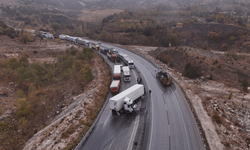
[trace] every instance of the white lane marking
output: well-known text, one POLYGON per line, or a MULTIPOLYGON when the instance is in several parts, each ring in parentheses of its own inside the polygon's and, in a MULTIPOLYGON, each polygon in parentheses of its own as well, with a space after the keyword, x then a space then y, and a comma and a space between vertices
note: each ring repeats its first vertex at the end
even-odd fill
POLYGON ((139 116, 138 117, 137 115, 136 120, 134 124, 134 127, 132 132, 129 144, 127 150, 132 150, 132 144, 131 146, 132 138, 133 140, 135 136, 132 135, 134 135, 136 130, 137 130, 138 126, 138 122, 139 118, 138 120, 139 116))
POLYGON ((111 111, 109 111, 109 114, 107 118, 104 123, 103 127, 104 127, 108 120, 110 115, 111 111))
POLYGON ((188 149, 190 150, 189 140, 187 134, 186 127, 184 126, 184 122, 183 115, 182 115, 180 107, 177 99, 174 93, 171 88, 170 89, 172 92, 175 99, 176 105, 177 103, 177 108, 180 113, 181 118, 183 125, 184 129, 187 142, 188 146, 188 149))
MULTIPOLYGON (((130 150, 128 149, 132 150, 133 146, 132 144, 131 146, 131 142, 134 141, 135 137, 135 133, 134 135, 135 131, 137 131, 139 123, 139 120, 140 116, 138 115, 137 114, 136 119, 134 125, 134 126, 131 136, 129 144, 127 150, 130 150)), ((137 108, 141 107, 141 101, 138 102, 138 107, 137 108)))
POLYGON ((169 138, 171 134, 170 133, 170 125, 168 125, 169 131, 169 138))
MULTIPOLYGON (((154 126, 153 121, 154 123, 153 119, 154 121, 153 117, 154 115, 153 104, 152 99, 151 100, 152 105, 150 106, 152 106, 151 111, 152 109, 152 114, 151 127, 151 135, 150 139, 149 150, 151 149, 152 140, 153 132, 153 124, 154 126)), ((152 93, 151 92, 151 97, 152 97, 152 93)))
POLYGON ((115 138, 116 137, 114 137, 110 145, 108 150, 110 150, 115 138))

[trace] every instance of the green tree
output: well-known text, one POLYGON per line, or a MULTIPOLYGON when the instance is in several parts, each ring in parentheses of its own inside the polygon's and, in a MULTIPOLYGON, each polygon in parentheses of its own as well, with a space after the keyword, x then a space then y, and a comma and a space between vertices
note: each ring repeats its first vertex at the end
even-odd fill
POLYGON ((89 65, 87 65, 89 64, 85 65, 85 67, 81 69, 81 75, 83 80, 89 82, 93 80, 93 76, 92 71, 89 65))
POLYGON ((169 42, 170 43, 174 46, 178 46, 179 40, 178 41, 178 36, 176 34, 172 33, 170 33, 169 42))
POLYGON ((16 115, 19 117, 27 117, 30 113, 30 109, 29 111, 30 107, 30 104, 29 106, 26 98, 20 98, 17 102, 17 110, 16 115))
POLYGON ((93 49, 89 48, 85 48, 82 50, 84 55, 84 60, 87 61, 91 60, 94 56, 94 52, 93 49))
POLYGON ((8 67, 9 68, 13 70, 17 69, 19 67, 19 63, 16 58, 11 58, 7 60, 6 63, 8 67))
POLYGON ((28 67, 29 66, 29 62, 27 56, 23 55, 23 57, 22 55, 19 61, 19 64, 24 67, 28 67))
POLYGON ((30 35, 27 31, 23 31, 22 29, 20 36, 20 41, 24 43, 25 45, 27 42, 31 42, 32 40, 31 36, 30 35))

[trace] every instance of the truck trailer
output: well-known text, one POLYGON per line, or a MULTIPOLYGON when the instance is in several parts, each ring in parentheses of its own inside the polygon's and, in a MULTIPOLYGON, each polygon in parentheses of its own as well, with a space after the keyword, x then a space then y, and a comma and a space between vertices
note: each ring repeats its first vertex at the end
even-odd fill
POLYGON ((89 46, 89 41, 85 40, 81 38, 77 38, 76 41, 76 43, 83 45, 89 46))
POLYGON ((114 65, 114 75, 113 79, 116 80, 120 80, 121 78, 121 65, 114 65))
POLYGON ((120 80, 113 80, 110 86, 110 89, 111 93, 118 93, 120 86, 120 80))
POLYGON ((111 109, 113 113, 122 112, 123 108, 126 112, 132 113, 136 107, 136 101, 144 95, 144 85, 140 84, 135 84, 135 85, 114 96, 109 99, 110 110, 111 109))
POLYGON ((125 82, 130 81, 131 81, 131 79, 130 70, 128 66, 124 66, 122 67, 123 73, 123 77, 125 82))
POLYGON ((102 54, 108 54, 106 53, 110 50, 108 48, 100 47, 100 52, 104 53, 102 54))

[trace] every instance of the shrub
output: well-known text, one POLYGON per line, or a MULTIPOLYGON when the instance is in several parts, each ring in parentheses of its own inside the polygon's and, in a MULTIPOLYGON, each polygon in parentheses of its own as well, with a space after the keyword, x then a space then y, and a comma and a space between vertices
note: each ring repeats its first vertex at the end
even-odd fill
POLYGON ((19 61, 20 65, 24 67, 28 67, 29 66, 29 62, 27 56, 23 55, 23 57, 22 55, 19 61))
POLYGON ((30 34, 26 31, 23 31, 23 29, 20 33, 20 40, 19 38, 20 42, 23 42, 25 44, 28 42, 34 41, 33 40, 30 34))
POLYGON ((81 75, 83 80, 89 82, 92 80, 93 80, 93 76, 92 71, 89 65, 88 64, 86 65, 85 66, 82 70, 81 68, 81 75))
POLYGON ((219 64, 218 63, 218 61, 216 59, 213 63, 213 65, 219 64))
POLYGON ((229 101, 232 97, 233 93, 231 91, 229 95, 229 101))
POLYGON ((190 78, 193 79, 197 78, 201 76, 201 67, 199 66, 193 66, 189 63, 188 62, 185 66, 185 76, 190 78))
POLYGON ((16 115, 19 117, 27 117, 30 113, 30 109, 29 111, 30 107, 27 103, 27 99, 25 98, 20 98, 17 102, 17 110, 16 115))
POLYGON ((230 36, 229 40, 230 39, 231 40, 235 40, 236 38, 234 36, 230 36))
POLYGON ((233 59, 237 61, 238 57, 236 53, 234 56, 233 54, 233 59))
POLYGON ((248 91, 248 88, 249 84, 247 79, 245 79, 245 81, 244 79, 242 83, 243 89, 244 91, 248 91))
POLYGON ((210 40, 217 40, 221 38, 221 34, 223 33, 219 32, 220 33, 213 32, 209 32, 207 35, 210 40))
POLYGON ((6 61, 7 67, 13 70, 17 69, 19 66, 19 64, 16 58, 11 58, 6 61))
POLYGON ((33 51, 34 54, 38 54, 37 53, 36 49, 35 51, 33 51))
POLYGON ((94 56, 94 52, 93 49, 89 48, 85 48, 82 50, 84 55, 84 60, 87 61, 91 60, 94 56))
POLYGON ((52 23, 51 26, 54 30, 54 31, 58 31, 56 30, 60 29, 60 24, 56 23, 52 23))
POLYGON ((223 118, 219 116, 218 112, 214 112, 212 117, 213 121, 214 121, 218 124, 222 124, 223 122, 223 118))
POLYGON ((210 74, 209 79, 209 80, 213 80, 213 78, 212 74, 210 74))

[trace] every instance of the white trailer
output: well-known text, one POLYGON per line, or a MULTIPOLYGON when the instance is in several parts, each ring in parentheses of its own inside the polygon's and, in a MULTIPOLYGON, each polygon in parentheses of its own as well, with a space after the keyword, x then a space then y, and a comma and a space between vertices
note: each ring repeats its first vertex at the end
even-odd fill
POLYGON ((127 54, 122 53, 118 53, 117 57, 123 61, 124 61, 124 58, 128 57, 127 54))
POLYGON ((114 75, 113 79, 118 80, 120 80, 121 76, 121 65, 114 65, 114 75))
POLYGON ((113 97, 109 99, 110 108, 112 111, 113 112, 118 112, 124 108, 125 111, 132 113, 136 107, 135 102, 138 99, 142 96, 144 95, 144 85, 140 84, 135 84, 135 85, 129 88, 113 97))
POLYGON ((123 73, 123 77, 125 82, 130 81, 131 81, 131 79, 130 70, 128 66, 124 66, 122 67, 123 73))
POLYGON ((63 40, 65 40, 66 36, 62 34, 58 36, 60 37, 59 38, 63 40))

